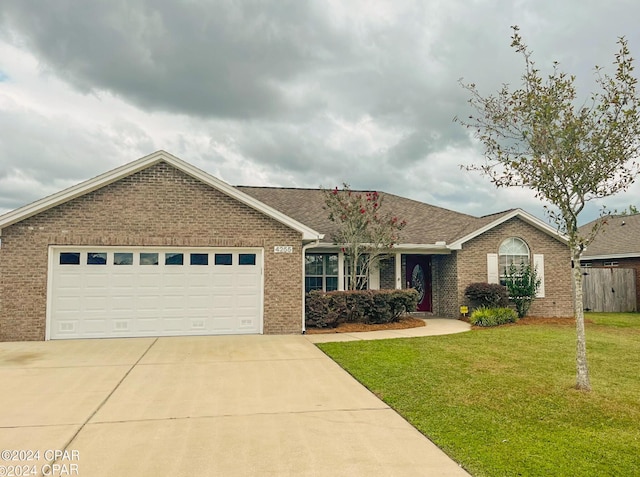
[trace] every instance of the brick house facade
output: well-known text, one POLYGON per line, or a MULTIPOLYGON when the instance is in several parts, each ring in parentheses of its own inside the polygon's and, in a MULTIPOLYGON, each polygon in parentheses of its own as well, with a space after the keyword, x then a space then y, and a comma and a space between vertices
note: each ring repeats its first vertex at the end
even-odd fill
MULTIPOLYGON (((204 250, 212 262, 218 251, 230 256, 237 250, 256 250, 259 283, 252 292, 259 307, 256 314, 260 326, 247 331, 270 334, 300 333, 304 329, 303 306, 305 283, 305 266, 312 254, 321 251, 335 257, 335 269, 344 274, 341 254, 329 240, 325 214, 315 190, 294 190, 306 200, 292 200, 288 189, 270 188, 255 189, 231 187, 163 151, 151 155, 0 217, 0 340, 41 340, 67 336, 50 331, 56 325, 63 331, 76 328, 59 317, 62 307, 56 299, 56 269, 75 270, 58 264, 66 250, 82 252, 83 260, 94 252, 105 250, 103 267, 92 267, 83 262, 76 270, 87 270, 87 277, 112 270, 160 270, 163 264, 147 269, 140 262, 130 268, 112 266, 118 251, 152 250, 161 255, 166 251, 185 251, 185 257, 204 250)), ((414 215, 417 223, 422 221, 420 214, 441 218, 442 226, 435 219, 428 231, 415 229, 406 250, 400 246, 396 254, 383 263, 373 283, 382 288, 407 287, 405 277, 408 257, 429 257, 431 312, 441 316, 457 317, 460 305, 465 303, 463 292, 469 282, 487 280, 487 253, 495 253, 504 237, 520 236, 535 254, 544 254, 546 296, 534 302, 531 314, 553 316, 571 316, 571 294, 567 248, 562 239, 523 212, 475 218, 390 195, 401 214, 414 215), (449 222, 465 225, 462 238, 445 232, 449 222), (433 229, 439 234, 435 240, 427 236, 433 229)), ((70 298, 87 304, 87 313, 99 314, 107 336, 139 336, 132 331, 121 334, 111 326, 109 312, 94 309, 92 303, 105 303, 116 296, 112 291, 100 289, 93 295, 70 298)), ((211 334, 217 332, 201 327, 208 318, 204 317, 180 329, 159 328, 159 334, 211 334)), ((340 280, 324 272, 314 283, 331 283, 340 288, 340 280)), ((183 267, 167 267, 167 274, 176 270, 200 272, 203 268, 189 267, 187 257, 183 267)), ((244 332, 239 328, 219 328, 225 333, 244 332)), ((67 337, 98 337, 102 335, 80 334, 67 337)), ((154 329, 144 331, 146 337, 155 333, 154 329)), ((83 327, 81 316, 77 327, 83 327)))
POLYGON ((505 237, 517 237, 523 240, 529 247, 532 255, 539 254, 544 256, 544 297, 539 297, 534 300, 528 316, 536 316, 557 317, 570 315, 573 306, 571 284, 570 254, 568 247, 548 234, 516 218, 512 218, 466 243, 462 250, 458 251, 457 264, 457 271, 458 281, 457 294, 458 302, 468 304, 468 300, 464 296, 464 290, 469 283, 487 281, 487 253, 498 253, 499 246, 505 237))

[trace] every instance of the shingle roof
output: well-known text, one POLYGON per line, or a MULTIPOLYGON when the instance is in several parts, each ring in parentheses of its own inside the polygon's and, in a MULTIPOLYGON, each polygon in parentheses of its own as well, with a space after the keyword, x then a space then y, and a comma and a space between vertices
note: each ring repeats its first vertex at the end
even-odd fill
MULTIPOLYGON (((382 210, 407 221, 407 226, 401 231, 401 242, 408 244, 434 244, 440 241, 451 243, 496 220, 511 211, 506 211, 482 217, 476 217, 435 206, 387 193, 381 192, 383 202, 382 210)), ((237 186, 238 189, 290 217, 325 235, 324 242, 330 242, 337 229, 336 224, 328 220, 328 214, 324 207, 325 203, 322 190, 318 189, 304 189, 237 186)))
MULTIPOLYGON (((606 223, 599 232, 595 239, 587 248, 583 254, 583 258, 594 257, 604 257, 616 255, 640 256, 640 214, 630 215, 612 216, 605 219, 606 223)), ((603 219, 597 219, 579 228, 583 234, 587 234, 592 228, 596 222, 603 219)))

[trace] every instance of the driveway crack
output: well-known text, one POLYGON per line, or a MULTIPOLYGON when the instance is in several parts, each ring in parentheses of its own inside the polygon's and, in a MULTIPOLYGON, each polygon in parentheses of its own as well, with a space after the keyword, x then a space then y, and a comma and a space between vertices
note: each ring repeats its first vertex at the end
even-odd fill
POLYGON ((80 426, 64 447, 65 452, 83 429, 105 404, 120 386, 124 380, 128 377, 131 372, 147 354, 154 345, 155 345, 159 338, 156 337, 154 340, 140 356, 130 367, 110 392, 80 426))

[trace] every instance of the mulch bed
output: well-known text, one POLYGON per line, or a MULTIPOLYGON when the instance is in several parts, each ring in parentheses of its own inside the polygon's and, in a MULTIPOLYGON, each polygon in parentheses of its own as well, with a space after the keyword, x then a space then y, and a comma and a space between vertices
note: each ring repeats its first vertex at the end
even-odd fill
MULTIPOLYGON (((306 334, 322 334, 343 333, 404 329, 425 326, 426 324, 424 320, 409 316, 401 317, 398 322, 382 324, 344 323, 335 328, 307 328, 306 334)), ((575 326, 575 318, 548 317, 526 317, 515 323, 507 324, 501 326, 522 326, 543 324, 575 326)), ((486 329, 486 327, 472 326, 472 329, 486 329)), ((462 321, 469 322, 469 317, 459 319, 462 321)), ((585 319, 585 323, 591 323, 589 319, 585 319)))
MULTIPOLYGON (((543 324, 556 325, 575 326, 575 318, 559 317, 527 317, 520 319, 515 323, 509 323, 500 326, 522 326, 543 324)), ((472 326, 472 329, 486 329, 489 327, 476 326, 472 326)), ((462 321, 469 322, 469 317, 459 319, 462 321)), ((593 323, 588 319, 584 319, 585 323, 593 323)))
POLYGON ((323 334, 342 333, 359 332, 385 330, 405 329, 425 326, 424 320, 408 316, 399 318, 401 319, 397 322, 382 324, 345 323, 339 325, 335 328, 306 328, 306 334, 323 334))

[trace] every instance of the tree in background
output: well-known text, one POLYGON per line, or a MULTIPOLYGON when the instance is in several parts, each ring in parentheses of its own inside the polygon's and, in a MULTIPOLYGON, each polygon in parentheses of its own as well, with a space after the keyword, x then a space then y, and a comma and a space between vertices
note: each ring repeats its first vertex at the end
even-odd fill
POLYGON ((585 237, 578 232, 578 217, 588 201, 604 198, 627 189, 635 179, 639 171, 638 158, 640 150, 640 99, 636 91, 637 80, 633 75, 633 62, 625 38, 618 39, 619 50, 614 59, 615 75, 609 76, 599 66, 595 67, 597 91, 586 99, 578 100, 574 76, 560 72, 558 63, 554 61, 552 73, 544 78, 531 59, 531 52, 520 37, 518 27, 514 25, 511 46, 524 57, 525 67, 521 87, 512 91, 506 84, 494 95, 482 97, 475 84, 462 84, 472 94, 469 102, 476 112, 465 120, 454 119, 473 131, 484 147, 485 163, 478 165, 466 166, 467 170, 476 170, 488 176, 497 187, 526 187, 534 191, 537 198, 548 201, 554 208, 545 208, 549 216, 568 239, 571 257, 577 337, 576 344, 577 389, 590 390, 585 338, 580 255, 599 230, 597 224, 585 237))
POLYGON ((338 225, 338 230, 332 237, 334 243, 341 246, 347 260, 347 275, 348 279, 347 288, 352 290, 366 288, 369 271, 375 265, 391 250, 398 240, 400 231, 406 226, 406 221, 382 212, 383 198, 378 192, 356 192, 351 190, 349 185, 345 183, 342 189, 324 190, 325 208, 329 214, 329 219, 338 225), (366 278, 358 280, 358 276, 366 278))

